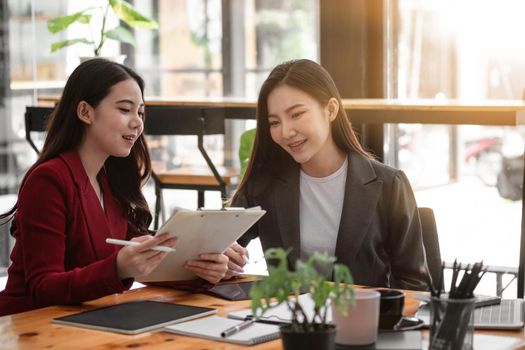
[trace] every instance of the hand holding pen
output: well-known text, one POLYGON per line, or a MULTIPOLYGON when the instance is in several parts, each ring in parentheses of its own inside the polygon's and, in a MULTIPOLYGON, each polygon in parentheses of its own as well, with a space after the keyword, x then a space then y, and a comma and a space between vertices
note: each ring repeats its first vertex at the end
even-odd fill
POLYGON ((228 279, 234 276, 237 276, 244 272, 243 268, 249 261, 249 254, 246 248, 242 247, 242 246, 235 242, 223 253, 229 258, 228 267, 228 271, 226 277, 228 279))
MULTIPOLYGON (((121 239, 106 238, 106 243, 110 244, 126 246, 139 246, 141 243, 135 241, 119 240, 121 239)), ((157 251, 171 253, 177 251, 175 250, 177 249, 162 245, 158 245, 150 248, 151 250, 155 250, 157 251)))
POLYGON ((169 234, 165 233, 154 237, 147 235, 136 237, 132 239, 122 248, 118 252, 116 260, 117 269, 117 273, 120 279, 142 276, 148 274, 160 264, 160 263, 169 253, 154 248, 161 246, 172 248, 176 247, 177 238, 170 238, 169 234))

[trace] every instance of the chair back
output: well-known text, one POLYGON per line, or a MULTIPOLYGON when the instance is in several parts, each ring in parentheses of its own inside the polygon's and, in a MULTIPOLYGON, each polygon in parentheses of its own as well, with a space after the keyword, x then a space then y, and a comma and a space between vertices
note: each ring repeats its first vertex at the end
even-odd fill
POLYGON ((429 272, 435 286, 441 278, 441 265, 442 263, 440 251, 439 240, 435 218, 433 210, 431 208, 419 207, 418 210, 421 222, 423 243, 424 244, 429 272))
POLYGON ((203 140, 205 135, 224 134, 225 130, 224 120, 225 108, 206 108, 187 106, 145 106, 145 117, 144 135, 151 136, 193 135, 197 137, 197 146, 213 175, 217 184, 210 184, 203 182, 204 177, 190 170, 186 173, 176 172, 169 170, 164 173, 152 170, 152 177, 155 182, 156 199, 154 221, 154 229, 158 227, 159 219, 162 203, 161 197, 163 188, 180 189, 190 189, 198 191, 198 207, 204 207, 204 190, 220 190, 222 199, 226 201, 226 183, 205 149, 203 140))
POLYGON ((35 144, 31 136, 31 132, 45 132, 48 120, 54 108, 50 107, 37 107, 27 106, 25 114, 25 131, 26 139, 30 145, 35 151, 39 155, 40 151, 35 144))
POLYGON ((201 135, 224 134, 225 130, 224 121, 224 115, 225 113, 223 108, 211 108, 204 110, 200 108, 184 107, 178 108, 171 106, 146 106, 145 134, 154 136, 167 135, 201 135))

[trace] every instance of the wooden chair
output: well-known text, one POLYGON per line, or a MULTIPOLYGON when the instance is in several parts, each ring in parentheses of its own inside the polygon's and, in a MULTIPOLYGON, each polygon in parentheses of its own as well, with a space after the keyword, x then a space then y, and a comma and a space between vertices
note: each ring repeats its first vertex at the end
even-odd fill
POLYGON ((226 200, 226 191, 228 186, 233 185, 238 176, 238 170, 224 167, 216 167, 203 146, 204 135, 224 134, 224 108, 210 108, 204 109, 188 107, 178 108, 163 106, 146 106, 146 117, 145 132, 146 136, 177 135, 193 135, 197 137, 199 151, 205 160, 208 167, 182 167, 169 170, 165 170, 154 166, 153 177, 155 184, 156 200, 154 218, 154 228, 158 229, 159 217, 162 207, 162 189, 185 189, 196 190, 198 194, 198 207, 204 207, 204 192, 209 190, 220 191, 222 200, 226 200))

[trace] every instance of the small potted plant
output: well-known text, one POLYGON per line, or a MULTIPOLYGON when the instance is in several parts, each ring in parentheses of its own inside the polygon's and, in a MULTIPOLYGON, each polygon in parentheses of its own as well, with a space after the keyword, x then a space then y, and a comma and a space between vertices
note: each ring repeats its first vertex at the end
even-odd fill
POLYGON ((281 248, 270 248, 265 253, 265 258, 276 265, 268 264, 269 276, 256 283, 251 289, 250 293, 252 300, 252 313, 256 319, 261 318, 268 309, 279 304, 285 303, 293 317, 290 325, 281 326, 281 333, 284 349, 335 349, 335 326, 326 321, 329 303, 345 315, 348 313, 348 306, 354 302, 353 279, 347 266, 340 264, 334 264, 336 259, 324 253, 315 253, 305 262, 301 261, 297 262, 295 271, 289 271, 287 261, 287 252, 281 248), (309 308, 299 301, 299 295, 307 291, 312 298, 309 308), (333 263, 333 282, 328 281, 327 276, 319 271, 333 263))
POLYGON ((66 29, 74 23, 80 23, 89 27, 90 37, 82 37, 64 40, 56 42, 51 45, 51 51, 54 52, 60 49, 79 43, 89 45, 91 48, 95 57, 100 57, 103 46, 107 40, 114 40, 127 43, 134 45, 136 44, 133 33, 124 27, 119 25, 113 28, 107 28, 107 21, 108 17, 111 12, 128 25, 133 28, 158 29, 159 26, 157 22, 141 14, 134 6, 123 0, 108 0, 106 7, 97 6, 88 8, 70 15, 62 16, 51 19, 47 21, 48 29, 51 33, 57 33, 66 29), (100 27, 95 28, 92 20, 93 16, 97 14, 101 16, 100 27))

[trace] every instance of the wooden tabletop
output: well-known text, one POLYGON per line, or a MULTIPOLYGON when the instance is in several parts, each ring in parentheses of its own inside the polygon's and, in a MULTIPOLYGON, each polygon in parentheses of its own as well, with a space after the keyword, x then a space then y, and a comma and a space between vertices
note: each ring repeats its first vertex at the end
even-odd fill
MULTIPOLYGON (((58 317, 78 312, 134 300, 143 299, 215 308, 219 310, 217 314, 224 316, 233 311, 249 307, 250 301, 231 302, 202 294, 193 294, 172 289, 156 287, 148 287, 131 290, 122 294, 112 295, 77 306, 55 306, 8 316, 0 317, 0 349, 76 349, 128 349, 132 348, 147 349, 244 349, 247 347, 226 343, 214 342, 197 338, 186 337, 160 331, 148 332, 137 335, 124 335, 108 332, 51 324, 52 319, 58 317)), ((280 349, 280 339, 253 347, 253 349, 280 349)))
MULTIPOLYGON (((481 110, 504 111, 525 110, 525 101, 519 100, 449 100, 427 99, 342 99, 344 108, 359 110, 367 109, 372 110, 425 110, 474 111, 481 110)), ((192 106, 197 107, 201 106, 216 107, 245 107, 256 108, 256 99, 229 97, 219 97, 197 98, 158 96, 145 96, 146 104, 172 106, 192 106)), ((60 100, 60 95, 39 95, 37 101, 55 104, 60 100)))
MULTIPOLYGON (((410 100, 388 99, 343 99, 343 105, 351 121, 355 123, 374 123, 378 124, 395 123, 447 124, 452 125, 464 124, 479 125, 506 125, 510 126, 525 124, 525 103, 520 100, 495 100, 471 101, 424 99, 410 100)), ((150 96, 145 98, 146 105, 165 106, 170 106, 174 108, 224 108, 226 112, 226 118, 233 119, 255 119, 256 102, 254 99, 236 98, 208 98, 204 99, 192 98, 150 96)), ((40 95, 37 100, 42 104, 53 105, 58 102, 60 96, 52 95, 40 95)))
MULTIPOLYGON (((193 294, 172 289, 156 287, 146 287, 128 291, 122 294, 116 294, 92 301, 79 306, 55 306, 8 316, 0 317, 0 349, 128 349, 132 348, 145 349, 262 349, 282 349, 281 340, 276 340, 250 347, 177 335, 160 331, 148 332, 137 335, 124 335, 108 332, 51 324, 52 319, 57 317, 101 307, 134 300, 144 299, 214 308, 218 309, 218 315, 224 316, 233 311, 249 307, 250 301, 228 301, 202 294, 193 294)), ((511 348, 518 349, 525 345, 525 337, 524 330, 518 331, 477 331, 476 334, 491 335, 490 339, 504 339, 497 336, 504 337, 515 345, 511 348)), ((414 314, 418 304, 411 296, 412 292, 406 292, 405 314, 414 314)), ((428 338, 427 331, 422 331, 424 339, 428 338)))
MULTIPOLYGON (((226 97, 193 98, 179 97, 171 97, 145 96, 146 105, 182 107, 226 107, 249 108, 256 108, 256 101, 253 99, 226 97)), ((38 95, 38 102, 43 104, 52 105, 57 104, 61 96, 57 95, 38 95)))

